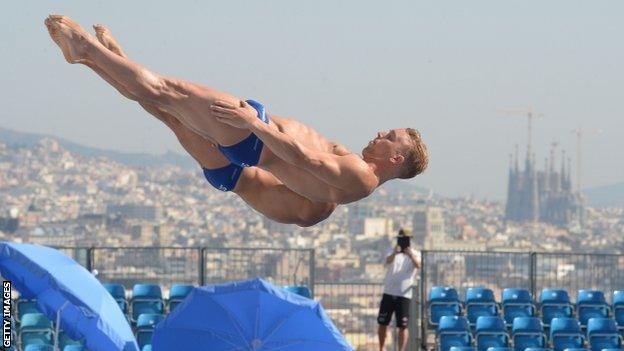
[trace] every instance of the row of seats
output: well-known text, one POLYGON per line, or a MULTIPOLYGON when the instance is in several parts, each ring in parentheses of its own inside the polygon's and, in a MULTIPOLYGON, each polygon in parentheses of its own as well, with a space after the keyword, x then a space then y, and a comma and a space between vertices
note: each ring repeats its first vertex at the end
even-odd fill
POLYGON ((474 326, 478 317, 483 316, 495 316, 502 315, 507 325, 510 327, 516 317, 528 317, 541 316, 542 321, 547 327, 553 318, 577 316, 582 326, 586 326, 590 318, 608 318, 613 316, 620 328, 624 328, 624 291, 614 291, 613 296, 613 306, 608 304, 602 291, 596 290, 578 290, 576 305, 572 303, 566 290, 560 289, 543 289, 540 295, 539 302, 534 302, 531 294, 527 289, 509 288, 503 290, 500 303, 497 302, 491 289, 476 287, 466 289, 466 296, 464 301, 460 300, 457 290, 451 287, 433 287, 430 291, 428 299, 429 327, 436 328, 442 316, 460 316, 465 314, 470 324, 474 326))
POLYGON ((615 320, 608 318, 589 318, 586 333, 582 332, 580 321, 574 318, 558 317, 552 319, 547 339, 542 321, 535 317, 518 317, 514 319, 511 329, 511 334, 508 333, 506 324, 503 318, 498 316, 482 316, 477 318, 473 334, 468 318, 461 316, 442 316, 439 321, 436 333, 438 347, 438 351, 449 351, 454 346, 468 347, 474 344, 478 351, 486 351, 491 347, 508 347, 513 344, 513 351, 525 351, 530 348, 545 348, 550 346, 555 351, 563 351, 569 348, 583 348, 586 342, 592 351, 598 351, 611 348, 620 348, 622 344, 620 335, 615 320))

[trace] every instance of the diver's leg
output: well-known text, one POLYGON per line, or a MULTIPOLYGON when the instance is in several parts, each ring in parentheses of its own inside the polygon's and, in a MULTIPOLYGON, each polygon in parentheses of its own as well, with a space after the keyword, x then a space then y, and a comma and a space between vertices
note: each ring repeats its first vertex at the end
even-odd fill
POLYGON ((213 115, 209 107, 214 101, 221 100, 238 105, 239 99, 231 95, 181 80, 164 77, 150 71, 140 65, 110 51, 72 20, 64 16, 51 16, 45 21, 50 33, 55 42, 60 46, 67 61, 71 63, 87 63, 96 65, 115 81, 122 85, 129 91, 132 98, 147 102, 164 109, 205 137, 215 140, 222 145, 232 145, 249 136, 249 130, 235 128, 219 122, 213 115))

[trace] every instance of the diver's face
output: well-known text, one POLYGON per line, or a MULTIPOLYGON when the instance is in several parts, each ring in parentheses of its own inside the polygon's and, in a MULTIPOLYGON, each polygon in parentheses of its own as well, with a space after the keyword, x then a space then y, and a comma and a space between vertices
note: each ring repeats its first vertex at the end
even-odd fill
POLYGON ((403 150, 410 145, 410 137, 405 129, 393 129, 388 131, 382 131, 378 132, 376 137, 372 140, 369 143, 363 150, 363 156, 372 158, 383 159, 390 159, 395 156, 402 153, 403 150))

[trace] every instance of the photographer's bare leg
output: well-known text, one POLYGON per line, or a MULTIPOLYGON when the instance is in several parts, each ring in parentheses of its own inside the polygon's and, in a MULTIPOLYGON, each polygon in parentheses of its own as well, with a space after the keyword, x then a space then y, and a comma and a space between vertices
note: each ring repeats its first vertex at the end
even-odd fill
POLYGON ((385 342, 386 342, 388 326, 383 325, 379 325, 378 328, 379 349, 379 351, 385 351, 385 342))
POLYGON ((129 93, 127 97, 153 105, 166 111, 204 137, 215 141, 221 145, 232 145, 244 139, 250 134, 248 130, 235 128, 217 121, 211 112, 210 107, 214 101, 222 100, 238 105, 239 99, 231 95, 185 81, 162 76, 151 71, 136 63, 109 50, 89 34, 78 24, 65 16, 52 15, 45 21, 52 38, 61 49, 67 61, 71 63, 83 63, 90 67, 94 65, 104 72, 115 81, 123 86, 129 93))
POLYGON ((402 327, 398 328, 398 344, 399 342, 398 349, 400 351, 405 351, 407 348, 407 346, 409 338, 409 331, 407 327, 402 327))
MULTIPOLYGON (((291 223, 303 226, 312 225, 326 218, 336 205, 324 203, 315 203, 291 191, 270 173, 255 167, 244 168, 240 178, 233 192, 240 196, 245 202, 257 211, 272 219, 282 223, 291 223)), ((226 166, 230 163, 221 153, 214 144, 202 137, 185 126, 173 116, 163 109, 140 100, 97 66, 91 63, 87 63, 94 71, 126 97, 137 100, 144 109, 167 125, 174 133, 183 147, 203 168, 214 169, 226 166)), ((122 57, 126 56, 121 47, 115 39, 103 25, 94 26, 98 40, 110 51, 122 57)))

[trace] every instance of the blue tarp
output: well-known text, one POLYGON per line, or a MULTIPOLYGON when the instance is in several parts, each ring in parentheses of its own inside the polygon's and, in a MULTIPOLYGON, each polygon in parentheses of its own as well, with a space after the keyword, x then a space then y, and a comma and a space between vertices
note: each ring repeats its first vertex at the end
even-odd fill
POLYGON ((185 300, 163 321, 157 325, 152 341, 153 351, 183 350, 188 351, 219 351, 232 350, 267 351, 271 350, 288 351, 338 351, 353 350, 326 314, 318 302, 295 294, 274 286, 260 279, 195 288, 185 300))
POLYGON ((61 329, 74 340, 84 339, 88 349, 92 351, 139 351, 131 329, 125 317, 116 302, 94 276, 76 262, 58 250, 37 245, 10 243, 0 243, 0 272, 5 279, 9 280, 25 299, 37 299, 38 309, 51 320, 56 321, 57 311, 61 310, 61 329))

